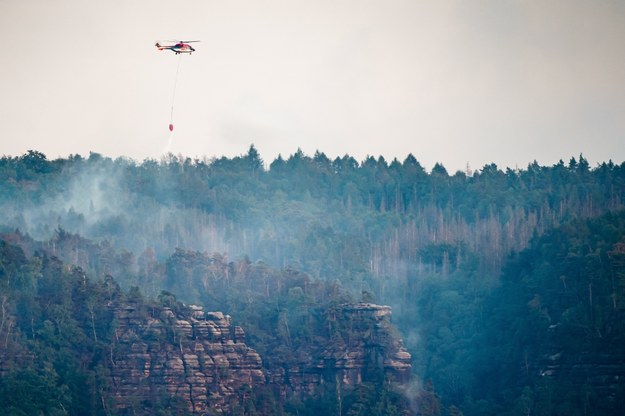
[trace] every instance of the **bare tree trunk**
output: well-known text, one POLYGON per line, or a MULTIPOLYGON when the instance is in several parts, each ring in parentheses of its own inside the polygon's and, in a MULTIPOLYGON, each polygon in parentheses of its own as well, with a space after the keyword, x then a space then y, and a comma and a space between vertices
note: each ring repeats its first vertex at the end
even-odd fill
POLYGON ((2 316, 0 324, 0 333, 2 333, 6 322, 7 320, 6 314, 7 312, 6 307, 8 299, 6 295, 2 296, 1 306, 1 310, 2 316))
POLYGON ((92 329, 94 338, 94 340, 97 344, 97 341, 98 343, 97 336, 95 328, 95 325, 94 312, 92 308, 89 308, 91 320, 92 325, 92 329))
POLYGON ((337 373, 336 372, 335 377, 336 386, 337 400, 337 404, 338 416, 342 416, 342 405, 341 392, 340 381, 337 373))

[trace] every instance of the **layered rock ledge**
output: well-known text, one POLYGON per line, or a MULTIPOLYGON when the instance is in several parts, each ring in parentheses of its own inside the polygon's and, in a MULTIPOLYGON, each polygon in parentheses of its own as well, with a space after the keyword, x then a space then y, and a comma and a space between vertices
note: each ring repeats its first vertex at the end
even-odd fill
POLYGON ((116 408, 140 414, 153 407, 155 398, 171 397, 194 414, 204 414, 210 409, 214 412, 221 412, 231 407, 231 403, 243 401, 241 395, 255 386, 264 384, 265 378, 262 369, 262 360, 257 352, 245 344, 245 335, 242 328, 232 326, 231 317, 220 312, 204 312, 201 307, 191 306, 189 316, 181 317, 169 308, 147 311, 133 304, 127 304, 114 307, 114 314, 117 324, 115 331, 116 343, 111 352, 110 367, 113 384, 113 395, 116 408))
POLYGON ((246 344, 245 331, 239 326, 233 326, 231 317, 220 312, 205 312, 202 307, 192 305, 177 311, 167 307, 147 307, 141 304, 126 303, 111 306, 115 321, 115 342, 111 348, 109 364, 112 382, 111 396, 117 411, 130 414, 150 414, 157 405, 168 407, 169 401, 193 414, 228 413, 236 406, 240 406, 254 389, 261 386, 269 387, 283 401, 295 396, 302 398, 314 396, 325 383, 337 384, 348 389, 381 372, 401 383, 409 379, 411 357, 391 324, 391 307, 366 303, 348 304, 337 306, 333 317, 339 330, 336 335, 308 347, 301 360, 264 368, 263 361, 257 352, 246 344))

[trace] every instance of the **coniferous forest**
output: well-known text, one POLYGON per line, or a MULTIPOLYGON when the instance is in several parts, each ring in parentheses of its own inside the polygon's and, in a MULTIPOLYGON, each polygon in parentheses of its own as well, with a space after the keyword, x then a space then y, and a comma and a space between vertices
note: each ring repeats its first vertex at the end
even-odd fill
MULTIPOLYGON (((501 169, 495 164, 453 173, 438 163, 428 172, 411 153, 403 160, 368 157, 361 162, 348 155, 331 160, 322 151, 308 156, 301 151, 266 162, 252 144, 246 154, 234 158, 193 159, 170 154, 159 160, 114 159, 95 153, 51 160, 38 151, 0 159, 0 405, 7 415, 235 414, 240 415, 622 415, 625 401, 625 165, 607 161, 592 167, 581 154, 547 167, 534 162, 521 169, 501 169), (215 384, 229 388, 219 412, 182 401, 177 391, 119 403, 125 393, 143 389, 139 375, 121 376, 125 357, 144 356, 155 346, 169 348, 164 362, 171 363, 197 337, 178 329, 201 308, 230 315, 234 340, 262 358, 262 367, 240 367, 264 372, 257 385, 234 384, 233 368, 218 368, 215 384), (353 383, 348 369, 343 379, 315 361, 317 357, 359 358, 363 369, 353 383), (410 356, 410 376, 389 375, 388 356, 405 357, 410 356), (319 370, 319 382, 312 382, 304 364, 319 370), (356 356, 358 344, 375 354, 356 356), (392 324, 386 320, 387 310, 379 304, 392 307, 392 324)), ((231 322, 216 312, 209 315, 225 330, 231 322)), ((190 380, 188 360, 181 372, 190 380)))

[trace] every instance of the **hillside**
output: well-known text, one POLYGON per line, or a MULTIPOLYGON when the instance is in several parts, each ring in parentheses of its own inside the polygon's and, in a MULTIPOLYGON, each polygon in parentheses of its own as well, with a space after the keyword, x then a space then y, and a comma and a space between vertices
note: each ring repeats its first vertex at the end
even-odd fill
MULTIPOLYGON (((46 283, 46 274, 65 273, 68 282, 89 281, 97 294, 108 281, 119 285, 121 311, 130 307, 127 297, 152 310, 151 319, 162 319, 155 309, 183 305, 173 316, 194 328, 189 305, 231 316, 230 334, 235 345, 236 326, 246 335, 242 345, 260 355, 265 382, 254 400, 279 403, 271 407, 290 414, 367 412, 377 405, 378 414, 466 414, 567 414, 564 409, 582 409, 585 414, 610 414, 621 396, 622 358, 616 352, 623 341, 617 337, 620 301, 622 219, 625 197, 625 164, 603 163, 591 168, 582 156, 554 165, 501 170, 493 163, 475 171, 449 173, 439 163, 428 173, 411 154, 403 162, 370 157, 360 163, 348 155, 331 161, 320 151, 311 157, 300 152, 265 164, 253 146, 241 157, 201 160, 169 155, 158 161, 114 160, 95 154, 51 160, 37 151, 0 159, 2 228, 10 261, 6 267, 12 302, 6 302, 5 324, 21 319, 26 343, 15 341, 15 357, 25 356, 37 334, 34 324, 40 317, 55 335, 61 323, 71 322, 84 340, 112 340, 110 324, 119 320, 108 306, 98 310, 92 300, 71 319, 44 317, 35 305, 14 309, 22 298, 36 305, 34 290, 46 289, 63 303, 72 284, 46 283), (383 304, 393 308, 393 325, 373 319, 377 313, 386 314, 383 304), (348 394, 335 387, 339 378, 359 387, 348 394), (411 378, 407 378, 389 363, 405 366, 410 355, 411 378), (290 381, 289 388, 268 388, 277 379, 290 381), (299 392, 316 390, 312 403, 299 392), (398 384, 388 390, 383 380, 391 378, 398 384), (28 286, 11 286, 27 275, 28 286), (331 380, 318 389, 311 380, 331 380), (563 389, 543 389, 546 383, 563 389), (336 373, 327 373, 330 361, 336 373), (378 336, 372 327, 385 329, 378 336)), ((77 355, 78 368, 87 368, 100 351, 93 345, 77 355)), ((133 354, 152 355, 149 341, 126 345, 133 354)), ((185 346, 171 340, 171 351, 181 351, 184 364, 185 346)), ((92 410, 99 406, 97 387, 90 397, 92 410)), ((55 352, 64 344, 54 339, 55 352)))
POLYGON ((509 405, 511 397, 515 397, 514 405, 529 412, 557 415, 581 415, 585 414, 620 415, 625 401, 625 274, 625 210, 588 221, 576 221, 550 231, 509 262, 502 277, 502 285, 486 300, 485 315, 481 329, 483 353, 476 357, 475 376, 483 380, 481 387, 489 396, 509 405), (493 343, 495 339, 506 340, 493 343))
MULTIPOLYGON (((306 415, 306 401, 316 400, 318 410, 328 414, 340 413, 336 406, 354 414, 365 414, 352 406, 386 395, 378 414, 387 415, 391 408, 410 415, 410 404, 401 391, 410 378, 410 357, 390 320, 391 308, 369 303, 353 303, 341 289, 302 277, 269 270, 272 282, 285 289, 281 293, 246 301, 246 311, 256 317, 252 319, 241 312, 242 322, 251 326, 254 339, 248 342, 245 330, 221 311, 205 311, 202 306, 182 304, 171 292, 163 291, 157 299, 145 299, 137 287, 125 293, 111 276, 93 282, 83 270, 38 251, 31 257, 19 246, 6 242, 16 236, 7 235, 0 242, 0 286, 2 290, 2 321, 0 327, 0 406, 10 414, 101 414, 106 415, 147 414, 285 414, 285 407, 306 415), (361 385, 372 389, 366 396, 354 391, 361 385), (351 401, 355 393, 360 398, 353 403, 341 404, 341 395, 351 401), (324 298, 316 298, 313 307, 311 297, 321 294, 324 298), (260 354, 248 345, 258 345, 260 354)), ((242 297, 243 283, 254 278, 251 272, 235 273, 227 293, 242 297)))

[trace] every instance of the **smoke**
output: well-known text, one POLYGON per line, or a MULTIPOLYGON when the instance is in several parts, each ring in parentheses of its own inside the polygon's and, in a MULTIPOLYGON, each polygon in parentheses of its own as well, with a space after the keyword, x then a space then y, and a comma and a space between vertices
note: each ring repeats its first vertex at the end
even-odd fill
POLYGON ((161 152, 161 155, 164 156, 170 154, 173 141, 174 134, 173 127, 168 136, 168 138, 166 144, 164 148, 161 152))
MULTIPOLYGON (((40 175, 41 184, 36 192, 28 192, 24 195, 3 201, 0 206, 4 214, 0 220, 0 224, 11 230, 18 229, 36 239, 44 241, 53 237, 58 228, 97 241, 107 240, 117 249, 126 249, 138 254, 151 247, 161 259, 171 254, 176 247, 202 251, 217 252, 227 251, 232 247, 225 243, 225 232, 222 225, 214 216, 199 209, 187 206, 178 192, 178 184, 166 172, 164 167, 144 173, 140 170, 149 170, 149 164, 137 165, 131 160, 102 158, 98 155, 92 155, 89 160, 74 161, 68 164, 52 179, 40 175)), ((173 132, 169 137, 167 148, 171 146, 173 132)))
POLYGON ((412 377, 408 383, 399 387, 401 394, 405 397, 409 404, 412 414, 418 414, 419 406, 419 399, 421 395, 422 389, 422 384, 420 380, 416 377, 412 377))
POLYGON ((7 219, 7 225, 14 226, 38 239, 47 239, 51 237, 57 227, 83 234, 92 226, 122 209, 120 198, 112 197, 120 192, 119 185, 119 171, 96 164, 89 163, 72 165, 73 172, 66 172, 49 183, 40 183, 41 188, 31 194, 31 198, 16 198, 5 201, 2 207, 7 219))

